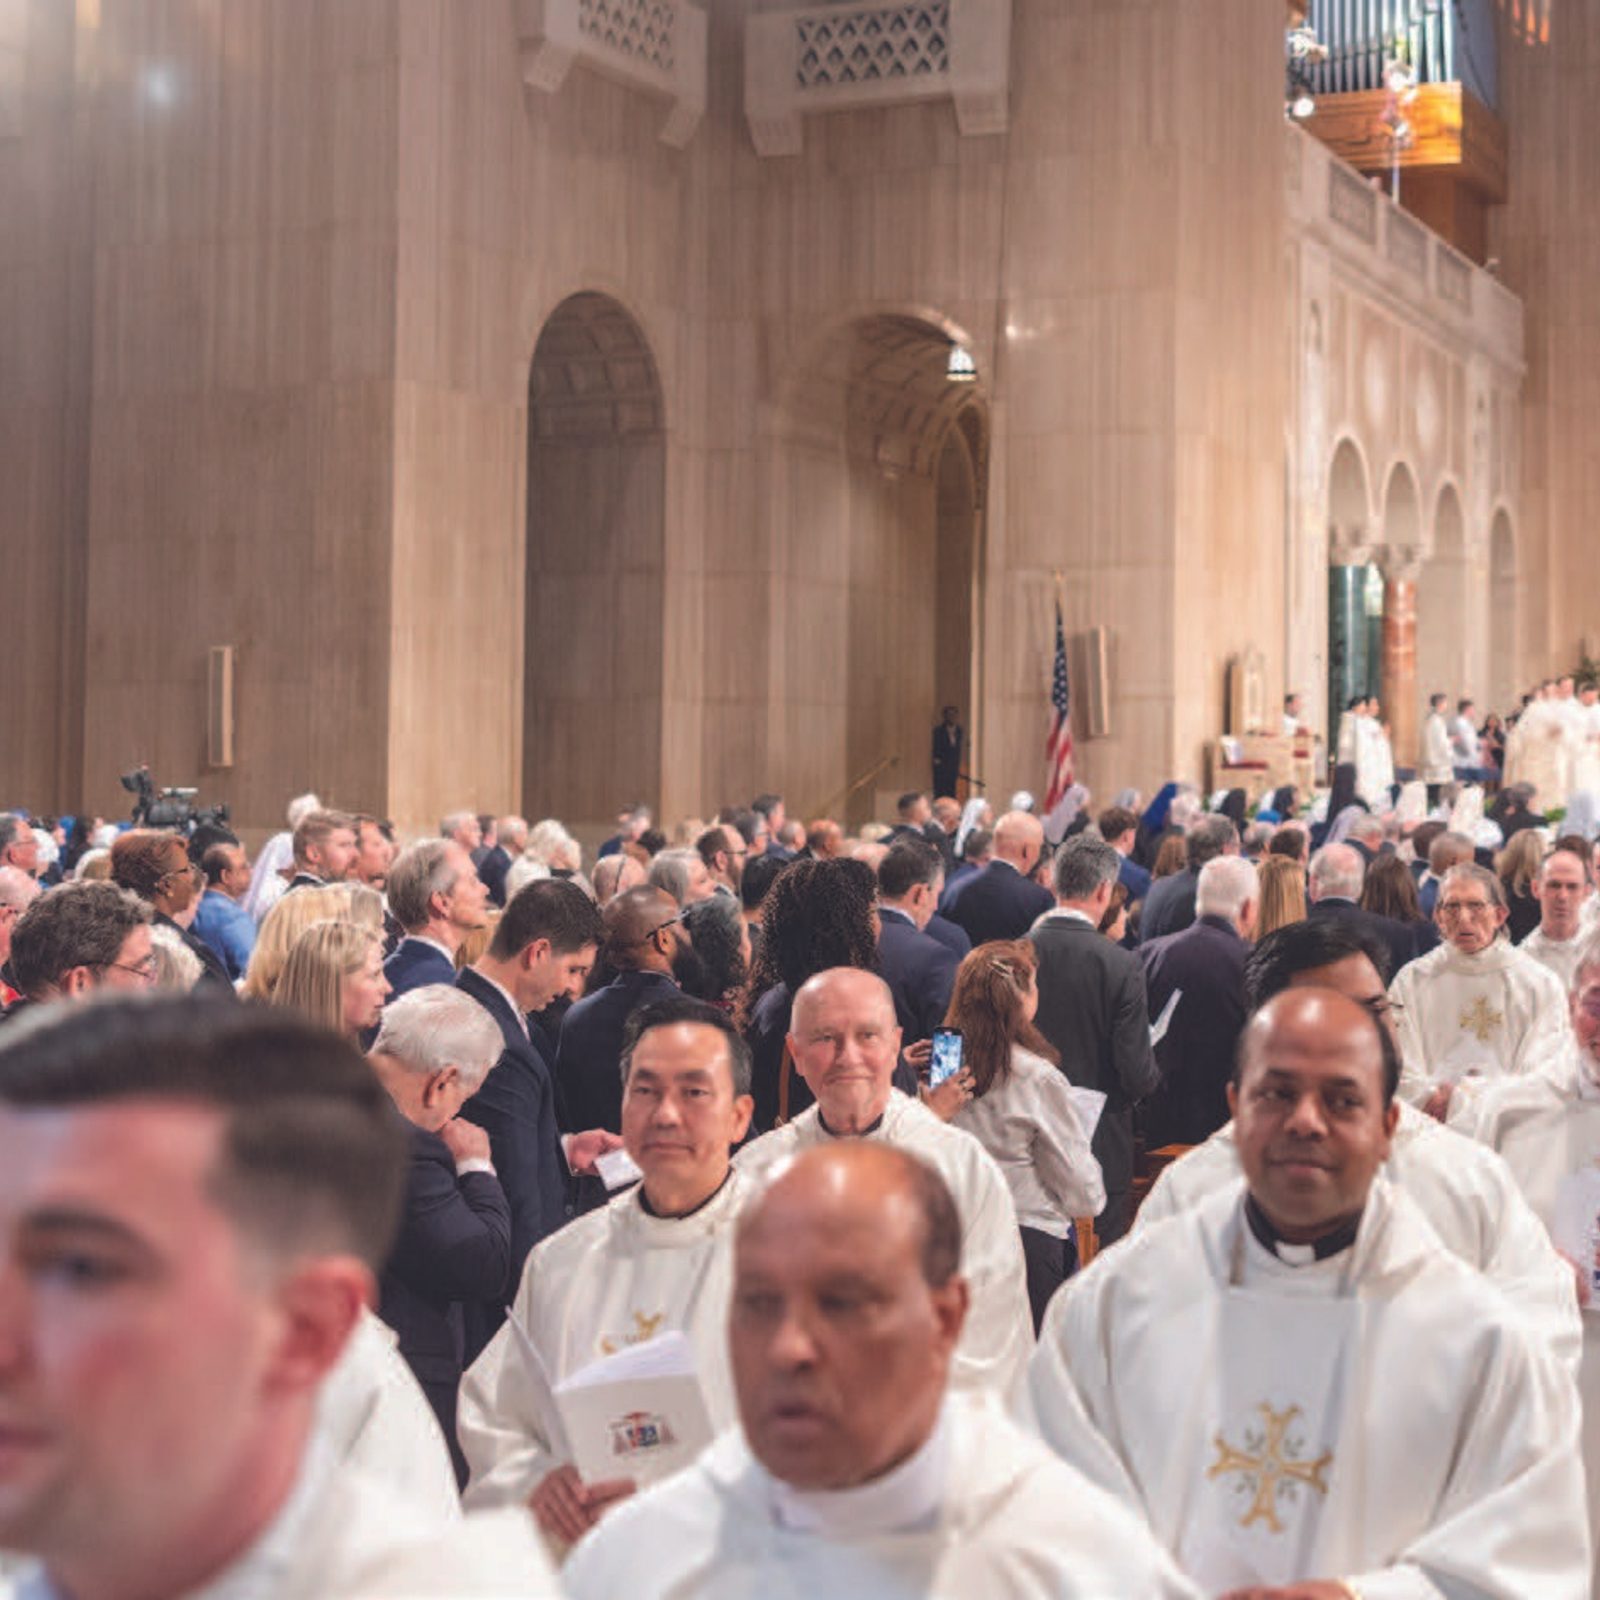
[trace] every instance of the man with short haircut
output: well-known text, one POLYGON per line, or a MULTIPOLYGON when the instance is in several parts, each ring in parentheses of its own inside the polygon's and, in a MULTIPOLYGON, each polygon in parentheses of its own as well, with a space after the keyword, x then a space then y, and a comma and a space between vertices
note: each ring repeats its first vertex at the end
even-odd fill
POLYGON ((494 826, 495 841, 475 864, 478 874, 488 891, 489 898, 497 907, 503 907, 506 899, 507 877, 513 864, 522 854, 528 842, 529 826, 525 818, 514 815, 498 818, 494 826))
POLYGON ((1112 806, 1102 811, 1096 822, 1102 837, 1120 856, 1119 881, 1127 891, 1130 905, 1142 902, 1148 893, 1152 882, 1150 872, 1131 858, 1136 845, 1139 819, 1136 813, 1126 807, 1112 806))
MULTIPOLYGON (((653 859, 646 876, 646 883, 653 888, 661 889, 671 895, 680 907, 707 898, 716 892, 716 884, 699 852, 689 848, 673 848, 660 851, 653 859)), ((759 853, 751 845, 749 859, 755 859, 759 853)))
POLYGON ((768 837, 768 842, 764 853, 783 861, 794 859, 795 852, 780 837, 790 826, 783 796, 775 793, 764 793, 755 797, 749 809, 764 822, 768 837))
POLYGON ((21 998, 8 1007, 8 1020, 38 1002, 80 999, 101 988, 147 990, 154 982, 156 971, 150 932, 153 914, 146 902, 107 881, 66 884, 36 899, 13 926, 10 959, 12 981, 21 998))
MULTIPOLYGON (((1406 1193, 1419 1207, 1447 1250, 1487 1277, 1524 1316, 1528 1325, 1563 1364, 1575 1371, 1580 1347, 1579 1319, 1570 1273, 1550 1245, 1536 1216, 1522 1198, 1504 1161, 1398 1099, 1399 1112, 1384 1172, 1390 1184, 1406 1193)), ((1261 940, 1250 952, 1246 968, 1245 1005, 1251 1014, 1286 989, 1316 987, 1341 993, 1373 1014, 1394 1037, 1396 1021, 1382 975, 1387 953, 1383 945, 1348 923, 1304 921, 1286 926, 1261 940)), ((1211 1194, 1236 1185, 1242 1175, 1235 1127, 1231 1120, 1212 1137, 1162 1169, 1137 1214, 1135 1229, 1199 1207, 1211 1194)))
POLYGON ((1532 1071, 1544 1054, 1565 1051, 1570 1038, 1564 987, 1551 971, 1502 936, 1508 913, 1502 884, 1495 874, 1472 863, 1452 867, 1444 877, 1435 916, 1444 942, 1403 969, 1390 984, 1390 997, 1400 1012, 1399 1035, 1406 1069, 1401 1086, 1401 1097, 1443 1119, 1464 1094, 1476 1093, 1484 1080, 1532 1071))
POLYGON ((891 994, 881 977, 858 969, 835 967, 807 980, 795 997, 787 1046, 816 1103, 786 1124, 753 1141, 739 1156, 739 1168, 755 1176, 801 1150, 852 1138, 880 1141, 910 1150, 933 1164, 954 1192, 962 1223, 963 1251, 972 1292, 972 1309, 957 1347, 953 1379, 958 1387, 1008 1396, 1019 1379, 1031 1345, 1032 1322, 1026 1293, 1024 1260, 1013 1201, 998 1166, 974 1137, 942 1121, 922 1104, 892 1087, 901 1044, 891 994))
POLYGON ((1107 1200, 1095 1229, 1108 1244, 1123 1236, 1131 1220, 1134 1155, 1134 1105, 1154 1092, 1161 1078, 1151 1047, 1144 975, 1138 957, 1097 932, 1118 877, 1120 859, 1109 845, 1086 832, 1066 841, 1054 858, 1055 906, 1028 934, 1038 956, 1036 1025, 1059 1054, 1061 1069, 1072 1083, 1108 1096, 1090 1146, 1103 1171, 1107 1200))
POLYGON ((932 809, 928 795, 920 791, 907 791, 899 796, 896 807, 897 820, 892 832, 896 835, 908 832, 920 837, 932 819, 932 809))
POLYGON ((30 877, 38 878, 40 855, 38 842, 28 818, 19 813, 0 813, 0 867, 12 867, 30 877))
POLYGON ((345 813, 327 810, 314 810, 302 817, 293 832, 292 849, 295 870, 285 893, 304 887, 320 887, 350 879, 355 869, 357 843, 353 819, 345 813))
POLYGON ((504 1327, 466 1376, 461 1396, 461 1432, 473 1474, 466 1499, 471 1506, 527 1505, 547 1534, 560 1543, 574 1544, 612 1504, 633 1491, 630 1479, 585 1484, 551 1432, 552 1386, 593 1360, 638 1340, 642 1329, 684 1332, 695 1348, 697 1373, 714 1428, 732 1421, 735 1412, 725 1354, 732 1230, 751 1189, 730 1167, 730 1152, 747 1130, 752 1110, 749 1049, 724 1012, 679 994, 654 1001, 633 1013, 620 1066, 624 1147, 643 1172, 642 1183, 578 1220, 532 1251, 512 1308, 520 1327, 504 1327))
POLYGON ((602 911, 602 955, 615 974, 611 981, 575 1003, 563 1019, 554 1065, 555 1081, 573 1126, 603 1128, 620 1134, 623 1096, 621 1066, 630 1017, 641 1009, 682 995, 673 975, 675 958, 687 938, 681 909, 666 891, 641 886, 613 898, 602 911))
POLYGON ((712 879, 714 892, 737 896, 748 851, 744 838, 732 824, 715 824, 702 832, 695 841, 695 848, 712 879))
POLYGON ((1359 814, 1351 821, 1347 835, 1348 844, 1360 855, 1365 866, 1370 866, 1383 851, 1387 838, 1387 830, 1383 819, 1369 814, 1359 814))
POLYGON ((356 839, 356 855, 349 873, 350 879, 382 894, 385 890, 388 872, 396 853, 394 845, 385 833, 380 819, 369 814, 357 813, 351 819, 356 839))
POLYGON ((645 884, 646 868, 630 854, 621 850, 597 859, 592 877, 597 904, 603 907, 618 894, 645 884))
POLYGON ((5 1295, 0 1394, 6 1440, 0 1547, 38 1559, 18 1590, 25 1599, 247 1594, 259 1600, 559 1592, 526 1527, 501 1518, 462 1525, 345 1465, 317 1418, 319 1394, 360 1326, 399 1211, 405 1144, 386 1095, 350 1046, 284 1010, 225 1007, 187 997, 66 1009, 37 1023, 0 1055, 0 1225, 6 1283, 38 1291, 5 1295))
POLYGON ((203 967, 199 982, 208 990, 234 998, 235 991, 226 966, 215 950, 179 920, 191 911, 200 889, 200 871, 190 860, 184 839, 177 834, 151 829, 133 829, 118 835, 111 849, 111 880, 151 905, 154 924, 165 928, 194 955, 203 967))
MULTIPOLYGON (((493 1163, 512 1209, 512 1263, 522 1262, 533 1246, 567 1222, 569 1176, 593 1171, 594 1157, 620 1145, 617 1137, 603 1130, 562 1133, 563 1121, 551 1065, 526 1019, 575 986, 592 966, 602 931, 599 911, 581 889, 566 880, 548 879, 529 883, 513 896, 499 919, 486 954, 458 975, 456 985, 487 1011, 501 1029, 502 1053, 480 1089, 464 1105, 460 1114, 489 1133, 493 1163)), ((483 1314, 476 1344, 469 1339, 469 1359, 500 1322, 503 1308, 491 1305, 483 1314)))
POLYGON ((1475 854, 1474 841, 1467 835, 1447 829, 1435 836, 1428 847, 1427 870, 1418 881, 1418 900, 1422 913, 1430 918, 1435 916, 1439 887, 1445 874, 1454 866, 1473 862, 1475 854))
POLYGON ((1497 776, 1493 769, 1485 766, 1482 759, 1475 704, 1470 698, 1461 698, 1457 703, 1456 714, 1449 724, 1452 760, 1454 777, 1461 782, 1480 783, 1491 781, 1497 776))
POLYGON ((659 1600, 692 1594, 704 1600, 742 1600, 765 1593, 846 1597, 972 1596, 990 1600, 1176 1600, 1194 1595, 1134 1518, 1027 1437, 998 1409, 949 1392, 951 1369, 969 1307, 956 1205, 940 1175, 907 1152, 869 1143, 807 1150, 755 1199, 738 1224, 727 1336, 740 1421, 689 1468, 620 1509, 575 1554, 565 1573, 575 1600, 659 1600))
POLYGON ((1310 831, 1301 823, 1293 822, 1277 826, 1269 841, 1267 853, 1272 856, 1279 856, 1299 862, 1303 866, 1308 865, 1310 852, 1310 831))
POLYGON ((1164 1036, 1154 1047, 1162 1083, 1138 1114, 1146 1148, 1199 1144, 1228 1122, 1227 1094, 1237 1043, 1245 1023, 1244 974, 1260 900, 1257 868, 1243 857, 1222 856, 1207 863, 1200 872, 1196 898, 1197 918, 1192 927, 1141 946, 1138 953, 1144 972, 1149 1013, 1158 1018, 1175 995, 1179 996, 1164 1036))
POLYGON ((503 1040, 492 1018, 468 996, 451 986, 427 984, 391 1002, 383 1012, 378 1036, 368 1061, 409 1127, 409 1165, 400 1229, 380 1273, 379 1315, 397 1334, 400 1351, 426 1396, 448 1445, 458 1487, 465 1487, 468 1469, 457 1440, 456 1409, 465 1351, 464 1303, 502 1302, 513 1279, 510 1208, 494 1170, 488 1134, 457 1115, 498 1059, 503 1040))
POLYGON ((389 872, 388 903, 405 936, 383 965, 393 1000, 416 988, 431 984, 454 984, 456 980, 456 955, 467 936, 487 924, 488 892, 464 848, 457 841, 442 838, 417 841, 399 853, 389 872))
POLYGON ((207 847, 199 862, 205 888, 191 925, 193 933, 207 944, 221 960, 231 980, 242 979, 253 950, 257 931, 255 921, 240 903, 250 884, 251 872, 245 848, 236 842, 217 842, 207 847))
POLYGON ((936 848, 922 840, 904 835, 889 849, 878 868, 879 922, 878 952, 881 971, 894 996, 903 1045, 926 1039, 942 1024, 960 960, 949 947, 926 931, 935 914, 943 880, 943 861, 936 848))
POLYGON ((441 819, 439 837, 458 843, 470 856, 484 844, 483 827, 476 814, 469 810, 460 810, 448 814, 441 819))
POLYGON ((1050 891, 1031 879, 1044 849, 1044 830, 1039 818, 1026 811, 1010 811, 1001 816, 994 831, 992 860, 963 884, 960 894, 944 914, 964 931, 974 947, 986 942, 1020 938, 1055 903, 1050 891))
POLYGON ((989 829, 974 826, 967 835, 959 861, 947 874, 945 888, 941 896, 939 914, 943 918, 949 919, 953 907, 966 887, 993 858, 993 834, 989 829))
POLYGON ((1568 991, 1575 977, 1585 929, 1585 913, 1592 890, 1592 871, 1586 855, 1559 845, 1543 861, 1533 889, 1541 908, 1541 924, 1522 941, 1520 950, 1549 969, 1568 991))
POLYGON ((1365 910, 1358 904, 1365 881, 1366 859, 1352 844, 1326 844, 1311 857, 1308 879, 1308 917, 1314 920, 1337 920, 1355 924, 1370 936, 1382 941, 1388 952, 1388 969, 1392 975, 1412 960, 1418 951, 1414 930, 1394 919, 1365 910))
POLYGON ((0 867, 0 1012, 19 998, 19 991, 12 987, 8 979, 12 935, 15 924, 42 891, 37 879, 15 867, 0 867))
POLYGON ((1147 1227, 1063 1289, 1049 1306, 1029 1381, 1039 1429, 1058 1452, 1147 1518, 1161 1544, 1206 1595, 1302 1600, 1440 1595, 1577 1600, 1589 1593, 1589 1558, 1573 1379, 1493 1287, 1445 1250, 1417 1206, 1380 1175, 1399 1116, 1394 1096, 1400 1066, 1390 1036, 1369 1010, 1331 989, 1293 988, 1268 1002, 1246 1028, 1230 1099, 1244 1179, 1183 1214, 1147 1227))
POLYGON ((1292 692, 1284 696, 1280 733, 1286 737, 1293 738, 1307 730, 1304 718, 1303 696, 1297 692, 1292 692))
POLYGON ((1225 854, 1239 854, 1239 837, 1234 822, 1219 813, 1201 816, 1188 827, 1186 834, 1186 869, 1152 882, 1140 919, 1140 943, 1183 930, 1194 922, 1195 898, 1199 873, 1207 862, 1225 854))
POLYGON ((806 832, 805 843, 807 851, 813 859, 831 859, 844 855, 844 831, 837 822, 827 817, 811 822, 806 832))

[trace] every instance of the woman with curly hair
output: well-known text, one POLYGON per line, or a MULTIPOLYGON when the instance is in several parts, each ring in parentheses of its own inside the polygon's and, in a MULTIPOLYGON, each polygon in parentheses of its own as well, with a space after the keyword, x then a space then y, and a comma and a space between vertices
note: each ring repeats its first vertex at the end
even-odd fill
MULTIPOLYGON (((751 1046, 753 1058, 754 1130, 764 1132, 813 1104, 813 1096, 798 1072, 786 1067, 786 1045, 794 994, 816 973, 840 966, 878 972, 876 898, 876 875, 863 861, 838 859, 795 860, 774 880, 761 905, 761 944, 734 1016, 751 1046)), ((903 1067, 896 1084, 905 1088, 903 1067)))

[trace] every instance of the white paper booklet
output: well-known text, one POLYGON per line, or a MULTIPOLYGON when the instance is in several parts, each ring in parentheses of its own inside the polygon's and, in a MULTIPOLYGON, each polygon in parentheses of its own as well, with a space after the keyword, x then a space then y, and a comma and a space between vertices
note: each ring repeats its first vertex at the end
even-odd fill
POLYGON ((1177 988, 1172 993, 1158 1016, 1150 1025, 1150 1039, 1152 1047, 1160 1043, 1167 1033, 1173 1016, 1182 998, 1183 991, 1177 988))
POLYGON ((1087 1137, 1092 1139, 1096 1130, 1107 1100, 1106 1094, 1100 1091, 1080 1086, 1071 1086, 1069 1093, 1087 1137))
POLYGON ((681 1331, 672 1331, 584 1366, 556 1385, 554 1394, 574 1463, 586 1483, 626 1478, 643 1488, 688 1464, 712 1439, 712 1428, 696 1372, 693 1346, 681 1331))

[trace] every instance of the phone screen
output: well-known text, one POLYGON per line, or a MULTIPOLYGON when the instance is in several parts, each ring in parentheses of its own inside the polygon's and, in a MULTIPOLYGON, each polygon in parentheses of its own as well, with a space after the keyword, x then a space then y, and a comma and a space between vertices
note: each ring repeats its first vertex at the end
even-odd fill
POLYGON ((930 1087, 937 1087, 961 1070, 963 1062, 963 1035, 958 1029, 939 1028, 933 1032, 929 1079, 930 1087))

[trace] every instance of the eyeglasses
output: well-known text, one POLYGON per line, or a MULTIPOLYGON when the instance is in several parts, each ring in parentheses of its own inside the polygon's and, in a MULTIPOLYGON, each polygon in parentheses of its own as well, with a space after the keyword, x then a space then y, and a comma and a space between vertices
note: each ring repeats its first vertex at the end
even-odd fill
POLYGON ((1452 900, 1440 902, 1437 908, 1441 915, 1451 918, 1467 916, 1478 917, 1488 916, 1496 909, 1492 902, 1484 901, 1464 902, 1452 900))
POLYGON ((1406 1008, 1402 1003, 1392 1001, 1386 997, 1379 997, 1361 1002, 1364 1008, 1376 1019, 1399 1018, 1405 1014, 1406 1008))
POLYGON ((106 964, 107 968, 123 971, 147 983, 153 983, 158 975, 158 966, 156 957, 151 955, 136 963, 111 962, 106 964))

